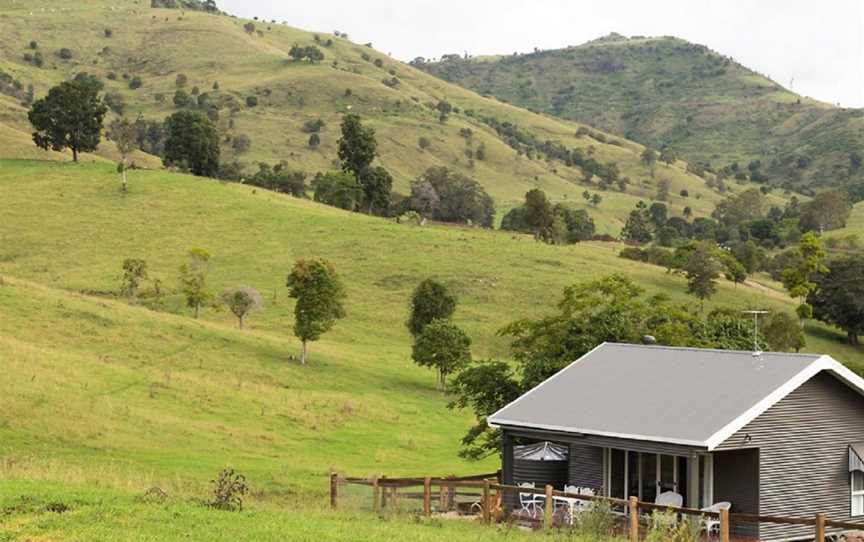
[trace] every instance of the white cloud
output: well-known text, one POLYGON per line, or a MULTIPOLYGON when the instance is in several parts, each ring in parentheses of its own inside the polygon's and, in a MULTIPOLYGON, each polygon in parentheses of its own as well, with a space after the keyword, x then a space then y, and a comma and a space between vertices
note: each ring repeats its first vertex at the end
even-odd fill
POLYGON ((864 106, 864 4, 858 0, 831 0, 819 3, 801 0, 668 0, 649 2, 642 0, 534 0, 445 0, 429 1, 367 0, 363 2, 340 0, 320 0, 298 9, 297 3, 274 0, 220 0, 219 5, 228 12, 243 16, 275 19, 306 30, 348 32, 355 42, 372 42, 377 49, 406 61, 418 56, 437 57, 445 53, 496 54, 531 51, 534 47, 549 49, 582 43, 613 31, 628 35, 673 35, 710 47, 787 86, 794 80, 794 91, 831 103, 860 107, 864 106))

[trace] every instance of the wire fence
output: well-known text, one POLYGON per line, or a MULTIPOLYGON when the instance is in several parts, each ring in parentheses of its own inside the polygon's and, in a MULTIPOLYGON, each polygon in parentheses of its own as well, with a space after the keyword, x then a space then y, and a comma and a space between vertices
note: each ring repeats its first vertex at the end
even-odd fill
POLYGON ((830 520, 823 514, 807 517, 784 517, 737 513, 726 510, 713 511, 661 505, 639 501, 636 497, 619 499, 602 496, 567 493, 548 486, 538 488, 499 484, 499 472, 462 477, 389 478, 384 476, 368 478, 345 477, 330 473, 330 504, 332 508, 365 511, 381 515, 408 514, 418 516, 444 516, 474 518, 486 524, 507 522, 537 529, 568 529, 589 535, 619 537, 634 542, 646 539, 657 540, 741 542, 758 540, 761 529, 783 526, 796 529, 796 537, 811 538, 816 542, 842 539, 840 534, 850 531, 864 531, 864 524, 830 520))

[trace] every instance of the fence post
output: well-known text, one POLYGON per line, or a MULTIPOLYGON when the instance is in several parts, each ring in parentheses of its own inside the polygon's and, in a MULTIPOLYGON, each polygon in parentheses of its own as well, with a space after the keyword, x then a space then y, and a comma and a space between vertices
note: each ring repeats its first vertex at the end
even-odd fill
POLYGON ((424 480, 424 489, 423 498, 424 514, 427 518, 431 516, 431 478, 427 476, 424 480))
POLYGON ((817 513, 815 520, 815 542, 825 542, 826 517, 824 513, 817 513))
POLYGON ((552 527, 553 519, 553 514, 554 510, 553 505, 553 494, 552 496, 553 489, 553 485, 546 485, 545 490, 544 522, 544 528, 549 529, 552 527))
POLYGON ((639 538, 638 498, 632 495, 629 499, 629 519, 630 523, 629 530, 629 538, 630 542, 638 542, 639 538))
POLYGON ((375 476, 372 481, 373 501, 373 510, 376 514, 380 513, 381 504, 379 492, 379 481, 377 476, 375 476))
POLYGON ((730 526, 729 509, 720 509, 720 538, 721 542, 730 542, 730 526))
POLYGON ((331 509, 336 509, 337 507, 338 477, 336 472, 331 470, 330 475, 330 503, 331 509))
POLYGON ((491 521, 491 505, 490 488, 490 484, 489 480, 484 480, 482 501, 483 521, 485 524, 489 524, 491 521))

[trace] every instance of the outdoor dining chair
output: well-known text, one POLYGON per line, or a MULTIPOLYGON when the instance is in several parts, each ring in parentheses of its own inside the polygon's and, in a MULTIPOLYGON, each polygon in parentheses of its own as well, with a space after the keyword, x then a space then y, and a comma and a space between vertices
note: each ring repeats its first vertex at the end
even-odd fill
MULTIPOLYGON (((519 492, 519 499, 522 510, 527 513, 532 517, 536 517, 538 511, 542 511, 542 505, 540 499, 539 501, 540 496, 532 492, 519 492)), ((536 485, 532 482, 524 482, 517 485, 520 487, 534 489, 536 485)))
MULTIPOLYGON (((719 534, 720 527, 720 523, 719 519, 711 517, 702 518, 702 527, 707 535, 710 535, 715 532, 719 534)), ((705 512, 711 512, 718 513, 722 510, 730 510, 732 506, 730 502, 724 502, 726 501, 716 503, 708 507, 700 509, 705 512)))

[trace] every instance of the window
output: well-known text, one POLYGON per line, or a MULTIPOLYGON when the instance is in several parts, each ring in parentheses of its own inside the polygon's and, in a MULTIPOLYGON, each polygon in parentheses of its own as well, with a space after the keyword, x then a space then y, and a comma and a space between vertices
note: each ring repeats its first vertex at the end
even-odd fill
POLYGON ((860 516, 864 515, 864 472, 858 471, 856 470, 851 473, 851 516, 860 516))

